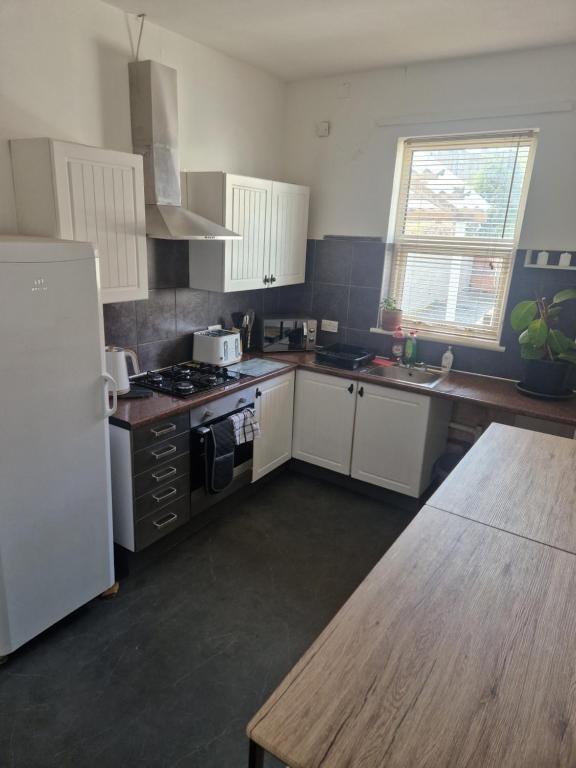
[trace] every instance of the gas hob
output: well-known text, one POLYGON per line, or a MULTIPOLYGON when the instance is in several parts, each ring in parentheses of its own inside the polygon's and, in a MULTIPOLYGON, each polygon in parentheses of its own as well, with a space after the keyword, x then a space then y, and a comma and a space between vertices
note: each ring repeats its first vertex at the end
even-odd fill
POLYGON ((140 374, 131 378, 131 383, 149 389, 171 396, 184 399, 200 393, 220 388, 226 389, 226 387, 239 381, 252 378, 248 375, 235 371, 230 371, 225 367, 221 367, 192 362, 182 363, 182 364, 140 374))

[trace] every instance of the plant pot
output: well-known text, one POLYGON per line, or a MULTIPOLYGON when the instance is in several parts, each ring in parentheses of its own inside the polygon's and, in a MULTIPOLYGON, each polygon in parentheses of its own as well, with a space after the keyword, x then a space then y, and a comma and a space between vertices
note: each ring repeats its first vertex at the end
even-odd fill
POLYGON ((569 364, 561 361, 535 360, 524 360, 524 378, 522 384, 525 388, 535 392, 550 396, 561 395, 565 393, 567 386, 567 381, 569 370, 569 364))
POLYGON ((383 330, 392 331, 396 330, 396 328, 402 324, 402 310, 388 310, 380 309, 379 327, 383 330))

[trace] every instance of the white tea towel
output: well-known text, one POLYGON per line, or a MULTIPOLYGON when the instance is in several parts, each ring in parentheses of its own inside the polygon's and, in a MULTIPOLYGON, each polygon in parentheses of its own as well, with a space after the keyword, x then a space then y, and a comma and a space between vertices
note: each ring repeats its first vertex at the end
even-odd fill
POLYGON ((229 417, 232 422, 234 430, 235 442, 238 445, 253 441, 253 439, 259 437, 261 432, 259 423, 255 416, 254 409, 246 408, 241 413, 233 414, 229 417))

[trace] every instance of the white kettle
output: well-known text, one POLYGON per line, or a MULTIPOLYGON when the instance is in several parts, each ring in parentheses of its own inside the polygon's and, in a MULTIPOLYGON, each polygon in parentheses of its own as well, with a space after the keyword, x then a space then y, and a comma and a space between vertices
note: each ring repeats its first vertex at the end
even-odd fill
POLYGON ((138 359, 136 353, 131 349, 112 346, 105 347, 106 359, 106 365, 107 371, 114 379, 117 385, 117 390, 118 394, 127 394, 130 390, 130 383, 126 359, 128 358, 131 360, 134 372, 136 374, 140 373, 138 359))

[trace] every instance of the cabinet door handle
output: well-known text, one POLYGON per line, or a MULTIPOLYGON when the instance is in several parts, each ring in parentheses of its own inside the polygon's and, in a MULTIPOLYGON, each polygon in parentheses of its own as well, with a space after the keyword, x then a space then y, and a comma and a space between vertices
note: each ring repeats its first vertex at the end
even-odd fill
POLYGON ((271 275, 270 279, 270 283, 272 283, 276 282, 276 277, 272 275, 271 275))
POLYGON ((155 494, 152 494, 152 496, 157 503, 159 503, 177 494, 177 488, 173 487, 170 487, 163 492, 155 494))
POLYGON ((257 398, 261 397, 262 394, 260 390, 257 388, 255 393, 255 397, 257 398))
POLYGON ((268 284, 270 281, 267 275, 265 275, 263 279, 264 284, 268 284))
POLYGON ((151 453, 155 458, 157 460, 163 459, 165 457, 171 455, 177 451, 177 447, 174 445, 169 445, 167 448, 156 451, 151 451, 151 453))
POLYGON ((361 386, 358 391, 359 396, 362 397, 363 397, 364 393, 364 388, 361 386))
POLYGON ((158 428, 151 428, 150 431, 155 437, 159 437, 176 431, 176 424, 170 423, 164 427, 158 428))
POLYGON ((155 482, 161 482, 177 473, 177 467, 167 467, 169 468, 152 473, 152 477, 157 481, 155 482))
POLYGON ((158 521, 153 521, 153 525, 158 529, 161 529, 169 525, 178 519, 178 515, 175 513, 171 513, 158 521))
POLYGON ((352 394, 354 390, 354 385, 351 383, 347 389, 348 392, 352 394))

